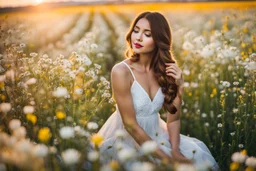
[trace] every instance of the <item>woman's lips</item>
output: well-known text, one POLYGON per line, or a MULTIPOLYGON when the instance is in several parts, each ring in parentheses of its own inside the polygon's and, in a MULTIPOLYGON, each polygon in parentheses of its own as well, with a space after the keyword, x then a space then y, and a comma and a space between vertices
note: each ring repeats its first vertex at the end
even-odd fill
POLYGON ((134 43, 135 47, 138 48, 142 48, 143 46, 137 43, 134 43))

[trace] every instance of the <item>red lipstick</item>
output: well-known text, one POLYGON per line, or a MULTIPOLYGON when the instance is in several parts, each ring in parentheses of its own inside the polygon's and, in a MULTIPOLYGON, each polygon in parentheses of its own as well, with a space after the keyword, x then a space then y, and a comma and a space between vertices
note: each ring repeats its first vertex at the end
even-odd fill
POLYGON ((134 43, 135 47, 138 48, 142 48, 143 46, 138 43, 134 43))

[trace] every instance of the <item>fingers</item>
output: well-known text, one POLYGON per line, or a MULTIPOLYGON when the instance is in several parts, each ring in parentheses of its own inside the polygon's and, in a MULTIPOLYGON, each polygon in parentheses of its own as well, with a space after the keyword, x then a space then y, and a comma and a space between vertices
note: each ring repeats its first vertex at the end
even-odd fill
POLYGON ((177 72, 175 69, 171 68, 169 69, 168 70, 167 68, 166 73, 171 73, 176 74, 177 72))
POLYGON ((170 69, 174 69, 176 71, 181 71, 179 67, 178 67, 176 63, 167 63, 166 68, 166 70, 170 69))

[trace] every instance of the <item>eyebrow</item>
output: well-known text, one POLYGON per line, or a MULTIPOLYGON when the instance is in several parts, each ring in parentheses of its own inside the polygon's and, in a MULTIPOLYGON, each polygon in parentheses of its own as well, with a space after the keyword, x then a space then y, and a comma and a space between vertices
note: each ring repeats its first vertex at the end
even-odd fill
MULTIPOLYGON (((147 29, 144 30, 146 31, 150 31, 151 33, 151 30, 147 29)), ((135 27, 139 29, 140 29, 140 27, 136 26, 135 27)))

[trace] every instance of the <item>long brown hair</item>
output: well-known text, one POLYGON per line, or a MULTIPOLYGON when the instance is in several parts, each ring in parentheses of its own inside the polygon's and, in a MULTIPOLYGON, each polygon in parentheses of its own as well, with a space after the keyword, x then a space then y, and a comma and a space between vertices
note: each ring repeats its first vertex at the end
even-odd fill
POLYGON ((131 43, 131 35, 136 24, 141 18, 147 19, 150 25, 152 37, 155 43, 154 55, 149 68, 153 68, 155 75, 165 97, 164 100, 164 109, 168 111, 172 114, 176 113, 177 109, 172 103, 177 94, 177 87, 175 81, 172 77, 166 76, 165 67, 166 69, 165 63, 177 63, 171 51, 172 45, 172 38, 171 29, 167 20, 161 13, 157 12, 143 12, 136 17, 133 22, 126 36, 126 40, 128 45, 128 48, 125 54, 128 59, 129 57, 131 61, 135 62, 139 61, 139 54, 134 53, 131 43))

